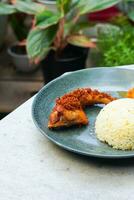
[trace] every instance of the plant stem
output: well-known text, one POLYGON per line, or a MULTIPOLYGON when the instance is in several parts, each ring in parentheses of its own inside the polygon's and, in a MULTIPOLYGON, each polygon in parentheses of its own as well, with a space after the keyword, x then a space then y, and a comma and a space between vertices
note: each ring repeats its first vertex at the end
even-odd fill
POLYGON ((63 47, 63 42, 64 30, 64 26, 65 20, 66 19, 62 18, 59 23, 59 27, 54 41, 54 47, 58 50, 60 51, 63 47))
MULTIPOLYGON (((57 51, 57 56, 60 55, 61 51, 66 47, 68 43, 67 42, 67 37, 64 38, 64 29, 65 19, 64 17, 60 20, 59 25, 59 26, 54 42, 54 46, 57 51)), ((77 22, 80 16, 79 17, 79 13, 77 13, 73 19, 72 21, 74 25, 76 22, 77 22)))
POLYGON ((73 24, 75 24, 78 20, 80 16, 78 12, 74 17, 72 21, 73 21, 73 24))

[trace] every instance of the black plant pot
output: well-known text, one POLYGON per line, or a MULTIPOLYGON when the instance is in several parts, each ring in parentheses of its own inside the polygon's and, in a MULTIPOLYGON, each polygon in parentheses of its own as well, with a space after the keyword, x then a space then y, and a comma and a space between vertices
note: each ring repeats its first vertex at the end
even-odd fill
POLYGON ((47 57, 43 60, 41 64, 42 68, 43 76, 44 74, 44 79, 45 83, 47 83, 61 75, 66 72, 78 70, 85 68, 87 56, 88 54, 88 50, 87 48, 83 48, 74 46, 68 45, 60 55, 60 57, 56 58, 55 52, 53 51, 50 52, 47 57))

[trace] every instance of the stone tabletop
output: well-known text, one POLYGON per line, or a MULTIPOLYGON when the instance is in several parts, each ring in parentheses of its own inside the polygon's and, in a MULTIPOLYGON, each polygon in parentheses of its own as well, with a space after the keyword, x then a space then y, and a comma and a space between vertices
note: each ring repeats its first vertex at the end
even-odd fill
POLYGON ((134 198, 134 159, 126 160, 109 160, 92 158, 75 154, 62 149, 51 142, 40 133, 35 126, 32 120, 31 112, 32 98, 2 120, 0 122, 0 200, 115 200, 130 200, 134 198))

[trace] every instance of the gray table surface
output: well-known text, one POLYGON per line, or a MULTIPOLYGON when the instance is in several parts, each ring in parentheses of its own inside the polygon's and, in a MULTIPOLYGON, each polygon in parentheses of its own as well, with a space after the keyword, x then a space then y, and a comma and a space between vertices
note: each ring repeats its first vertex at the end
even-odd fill
POLYGON ((107 160, 81 156, 64 150, 55 145, 46 138, 42 136, 33 123, 31 115, 31 106, 33 99, 33 97, 5 118, 0 121, 0 200, 78 200, 130 200, 134 198, 134 159, 126 160, 107 160))

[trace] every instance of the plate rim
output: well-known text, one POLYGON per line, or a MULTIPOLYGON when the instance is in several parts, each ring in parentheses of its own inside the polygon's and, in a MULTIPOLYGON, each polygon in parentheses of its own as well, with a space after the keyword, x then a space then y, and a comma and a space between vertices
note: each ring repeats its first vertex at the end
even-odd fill
MULTIPOLYGON (((44 136, 52 142, 58 146, 62 148, 71 152, 72 152, 83 155, 93 157, 100 158, 115 159, 130 158, 134 157, 134 152, 132 153, 127 154, 123 155, 118 154, 112 155, 114 154, 107 154, 95 153, 78 150, 74 148, 68 146, 56 141, 43 131, 38 124, 36 119, 34 113, 36 102, 38 98, 39 95, 47 88, 52 84, 56 82, 62 78, 74 73, 78 73, 82 71, 91 70, 109 69, 109 67, 95 67, 93 68, 89 68, 75 71, 67 72, 43 86, 34 97, 32 104, 32 107, 31 112, 33 121, 38 130, 40 131, 43 136, 44 136)), ((113 67, 118 71, 134 71, 134 69, 132 69, 113 67)), ((113 68, 112 66, 111 68, 113 68)))

